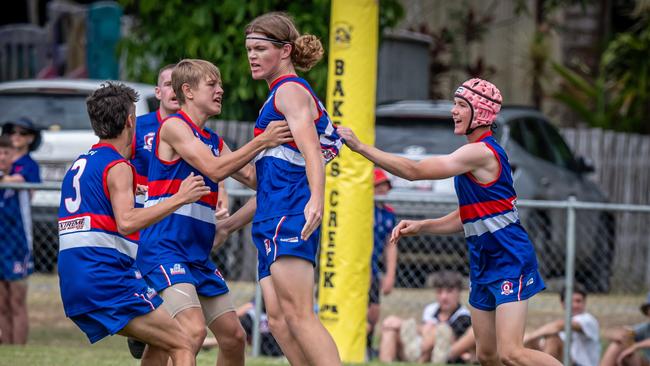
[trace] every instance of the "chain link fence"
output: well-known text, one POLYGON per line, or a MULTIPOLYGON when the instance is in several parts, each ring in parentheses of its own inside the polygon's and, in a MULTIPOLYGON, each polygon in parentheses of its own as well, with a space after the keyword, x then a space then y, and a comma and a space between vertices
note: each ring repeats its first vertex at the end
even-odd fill
MULTIPOLYGON (((518 204, 520 218, 535 245, 541 272, 548 289, 530 301, 528 330, 566 315, 560 304, 558 293, 567 282, 567 277, 584 286, 588 290, 587 310, 598 319, 602 333, 606 328, 639 322, 644 319, 639 309, 650 286, 649 243, 650 239, 650 206, 594 204, 565 201, 560 202, 522 201, 518 204)), ((419 319, 425 306, 437 300, 431 285, 434 274, 442 270, 459 271, 467 280, 468 272, 467 251, 463 236, 459 234, 447 236, 421 236, 404 238, 399 244, 397 266, 396 287, 390 295, 382 297, 379 330, 382 319, 390 315, 419 319)), ((22 189, 32 190, 33 254, 35 275, 30 278, 29 302, 31 327, 59 325, 74 332, 71 322, 66 321, 60 303, 56 266, 58 249, 57 214, 59 199, 58 185, 5 185, 0 186, 1 194, 22 189)), ((250 225, 232 235, 221 249, 213 254, 213 258, 229 282, 237 306, 241 306, 242 322, 250 333, 250 340, 262 348, 250 348, 255 355, 278 355, 279 351, 269 334, 262 306, 256 299, 261 299, 255 285, 256 253, 250 237, 250 225)), ((391 205, 394 209, 398 219, 421 219, 441 216, 457 208, 454 199, 435 200, 428 197, 390 196, 377 198, 391 205)), ((230 191, 232 211, 243 205, 252 193, 235 189, 230 191)), ((11 238, 17 226, 10 220, 3 220, 0 227, 6 238, 11 238)), ((465 287, 461 296, 462 303, 467 304, 468 293, 465 287)), ((378 344, 379 331, 376 331, 374 343, 378 344)))

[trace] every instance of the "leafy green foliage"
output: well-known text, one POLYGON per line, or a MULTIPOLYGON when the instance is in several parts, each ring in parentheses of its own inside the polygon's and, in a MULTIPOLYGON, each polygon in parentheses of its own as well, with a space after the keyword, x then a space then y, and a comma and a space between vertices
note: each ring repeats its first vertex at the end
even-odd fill
POLYGON ((629 132, 650 133, 650 125, 646 122, 650 111, 650 64, 647 60, 650 53, 650 27, 642 20, 646 25, 630 31, 618 34, 608 45, 601 58, 598 74, 593 81, 559 64, 554 64, 553 69, 562 77, 563 87, 553 95, 554 98, 562 102, 581 117, 590 126, 629 132))
MULTIPOLYGON (((293 17, 299 32, 316 35, 327 47, 330 18, 330 0, 295 1, 287 0, 253 0, 249 1, 231 0, 210 1, 206 0, 119 0, 126 12, 136 16, 136 23, 131 33, 124 38, 120 46, 120 51, 125 53, 128 79, 150 83, 155 83, 158 70, 161 66, 187 58, 200 58, 214 63, 221 71, 225 93, 221 119, 254 120, 269 88, 264 82, 251 80, 244 42, 244 30, 247 24, 257 16, 270 11, 285 11, 293 17)), ((381 0, 380 5, 380 28, 394 26, 403 15, 403 10, 398 0, 381 0)), ((327 53, 323 60, 309 72, 303 75, 314 87, 320 98, 325 96, 327 73, 327 53)))

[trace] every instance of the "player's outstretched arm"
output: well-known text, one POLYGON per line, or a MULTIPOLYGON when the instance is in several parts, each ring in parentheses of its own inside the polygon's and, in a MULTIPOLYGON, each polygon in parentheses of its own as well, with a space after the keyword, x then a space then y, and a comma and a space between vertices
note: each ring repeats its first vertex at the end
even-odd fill
POLYGON ((382 294, 387 295, 392 292, 395 283, 397 262, 398 252, 396 245, 389 245, 389 238, 386 238, 387 244, 384 249, 385 273, 383 277, 381 278, 382 294))
POLYGON ((458 233, 463 230, 462 222, 460 218, 459 210, 457 209, 440 218, 423 220, 402 220, 393 230, 391 234, 390 241, 391 244, 397 244, 400 238, 406 236, 413 236, 424 233, 441 235, 458 233))
POLYGON ((134 208, 133 174, 132 168, 126 163, 119 163, 109 169, 107 177, 107 185, 118 231, 121 235, 129 235, 159 221, 185 204, 194 202, 210 192, 210 188, 206 186, 202 177, 191 175, 182 182, 177 193, 152 207, 142 208, 134 208))
POLYGON ((249 163, 258 153, 267 148, 274 147, 292 140, 288 125, 284 122, 271 122, 264 132, 238 150, 220 157, 215 157, 207 146, 195 137, 189 126, 177 118, 170 118, 163 125, 160 130, 161 143, 158 149, 165 148, 162 144, 167 144, 185 161, 215 182, 223 180, 249 163))
POLYGON ((416 161, 385 152, 375 147, 362 143, 350 128, 341 126, 336 130, 344 139, 347 146, 352 150, 362 155, 390 173, 411 181, 415 180, 444 179, 466 173, 487 166, 494 157, 488 148, 483 144, 466 144, 450 154, 426 158, 420 161, 416 161))

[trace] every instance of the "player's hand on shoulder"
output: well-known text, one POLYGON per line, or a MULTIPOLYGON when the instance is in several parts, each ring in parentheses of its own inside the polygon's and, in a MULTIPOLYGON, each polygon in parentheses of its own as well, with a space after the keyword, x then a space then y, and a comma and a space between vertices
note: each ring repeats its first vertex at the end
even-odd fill
POLYGON ((176 194, 180 197, 183 203, 192 203, 198 201, 202 197, 210 193, 210 187, 205 185, 204 178, 200 175, 194 175, 194 173, 190 173, 190 175, 182 181, 178 191, 176 194))
POLYGON ((267 148, 268 147, 274 147, 286 143, 293 141, 293 138, 288 124, 284 119, 279 121, 274 121, 270 122, 264 132, 260 136, 263 140, 267 148))
POLYGON ((393 230, 389 242, 391 244, 396 245, 400 238, 404 236, 412 236, 416 235, 421 231, 422 225, 422 221, 410 220, 401 220, 398 224, 393 230))
POLYGON ((353 130, 348 127, 338 126, 337 128, 337 132, 343 139, 345 143, 351 150, 356 151, 361 147, 362 143, 355 134, 353 130))

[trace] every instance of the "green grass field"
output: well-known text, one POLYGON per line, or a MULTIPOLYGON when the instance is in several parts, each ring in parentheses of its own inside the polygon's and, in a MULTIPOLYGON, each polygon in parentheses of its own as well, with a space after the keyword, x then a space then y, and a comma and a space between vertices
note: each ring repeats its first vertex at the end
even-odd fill
MULTIPOLYGON (((58 277, 51 275, 33 275, 29 280, 28 308, 30 323, 30 332, 27 346, 0 346, 0 366, 65 365, 79 366, 84 365, 100 366, 117 365, 137 365, 140 363, 131 357, 126 346, 126 340, 120 336, 109 337, 91 346, 85 336, 64 314, 58 287, 58 277)), ((589 297, 588 309, 600 320, 601 330, 609 326, 634 323, 644 319, 638 310, 638 306, 643 300, 643 294, 637 295, 594 295, 589 297)), ((396 289, 394 293, 383 300, 382 307, 382 316, 394 314, 404 317, 419 317, 423 307, 434 298, 430 289, 396 289)), ((545 292, 534 298, 530 304, 528 327, 535 327, 551 319, 555 319, 562 314, 558 304, 557 293, 545 292)), ((241 304, 251 298, 254 292, 253 283, 232 282, 228 284, 231 289, 235 304, 241 304)), ((246 365, 258 366, 288 364, 282 359, 260 358, 248 357, 246 365)), ((196 365, 215 365, 217 350, 199 352, 196 365)), ((463 292, 462 301, 466 303, 467 293, 463 292)), ((382 363, 368 363, 368 365, 382 365, 382 363)))

